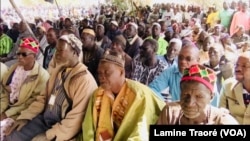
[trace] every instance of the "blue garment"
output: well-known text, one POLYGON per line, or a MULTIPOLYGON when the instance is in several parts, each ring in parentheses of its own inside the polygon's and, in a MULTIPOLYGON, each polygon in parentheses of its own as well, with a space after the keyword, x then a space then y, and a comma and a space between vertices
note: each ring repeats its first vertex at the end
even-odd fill
POLYGON ((163 99, 164 99, 162 95, 161 94, 162 91, 168 87, 169 87, 169 91, 172 97, 172 101, 175 101, 180 100, 180 82, 182 75, 179 71, 178 67, 177 65, 173 65, 165 70, 149 84, 149 87, 159 96, 163 99))
MULTIPOLYGON (((181 72, 180 72, 177 64, 176 64, 166 69, 157 77, 149 84, 149 86, 157 95, 163 99, 164 99, 161 93, 162 91, 168 87, 169 87, 169 91, 171 95, 172 99, 172 101, 179 101, 180 99, 180 92, 181 94, 180 87, 180 83, 182 76, 181 72)), ((211 102, 212 105, 216 107, 218 107, 219 99, 219 95, 218 91, 215 91, 215 94, 213 99, 211 102)), ((214 89, 217 90, 216 83, 214 89)))
POLYGON ((172 63, 172 64, 167 61, 165 57, 165 55, 157 55, 157 57, 158 59, 163 61, 167 66, 166 68, 169 68, 170 66, 177 65, 177 63, 178 57, 176 57, 172 63))

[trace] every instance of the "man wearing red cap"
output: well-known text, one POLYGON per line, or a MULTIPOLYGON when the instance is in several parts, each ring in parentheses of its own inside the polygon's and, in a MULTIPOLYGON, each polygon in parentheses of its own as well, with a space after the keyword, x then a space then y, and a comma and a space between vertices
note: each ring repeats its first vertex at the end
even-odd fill
POLYGON ((1 122, 1 138, 3 138, 7 129, 12 125, 15 120, 20 120, 20 112, 27 110, 28 107, 35 99, 45 87, 49 76, 48 72, 39 65, 36 61, 36 56, 39 50, 39 46, 37 42, 32 38, 25 38, 22 39, 17 52, 17 63, 10 67, 9 71, 3 76, 3 80, 1 85, 3 86, 3 90, 0 94, 0 98, 1 106, 0 110, 1 122))
POLYGON ((203 124, 204 125, 211 125, 238 124, 238 122, 224 109, 220 109, 211 105, 210 101, 214 98, 214 84, 216 81, 216 75, 213 70, 201 65, 193 65, 189 68, 185 69, 180 83, 181 95, 180 101, 167 103, 159 117, 157 124, 174 125, 190 125, 195 124, 199 125, 203 124))

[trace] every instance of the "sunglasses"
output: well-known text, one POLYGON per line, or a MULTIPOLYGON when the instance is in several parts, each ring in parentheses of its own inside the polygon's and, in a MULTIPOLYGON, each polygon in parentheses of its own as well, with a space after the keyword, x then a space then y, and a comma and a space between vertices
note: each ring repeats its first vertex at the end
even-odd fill
POLYGON ((17 52, 16 55, 19 56, 21 55, 23 57, 27 57, 28 55, 35 54, 33 53, 21 52, 17 52))

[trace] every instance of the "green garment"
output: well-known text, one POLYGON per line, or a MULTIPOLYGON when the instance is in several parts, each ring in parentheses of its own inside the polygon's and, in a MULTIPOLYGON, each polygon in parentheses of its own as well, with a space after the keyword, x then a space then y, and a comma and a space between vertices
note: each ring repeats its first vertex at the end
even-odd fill
MULTIPOLYGON (((121 125, 118 130, 113 139, 113 141, 132 140, 134 141, 149 140, 149 128, 151 124, 155 124, 158 119, 158 117, 162 110, 165 105, 165 102, 163 101, 158 97, 156 95, 152 90, 145 85, 142 84, 136 81, 131 80, 127 79, 126 82, 128 90, 129 89, 135 93, 136 95, 134 101, 131 106, 127 113, 124 117, 122 121, 121 125)), ((96 127, 94 127, 93 112, 93 107, 95 103, 95 99, 96 95, 99 92, 95 91, 89 102, 88 107, 82 127, 83 140, 86 141, 94 141, 95 139, 96 127)))
POLYGON ((0 36, 0 56, 5 55, 6 55, 10 52, 13 47, 13 42, 11 38, 5 34, 2 34, 1 38, 0 36))
MULTIPOLYGON (((158 42, 158 46, 157 55, 165 55, 167 51, 167 48, 169 44, 168 43, 164 38, 160 37, 159 37, 157 41, 158 42)), ((145 39, 154 39, 152 38, 154 37, 150 36, 145 39)))

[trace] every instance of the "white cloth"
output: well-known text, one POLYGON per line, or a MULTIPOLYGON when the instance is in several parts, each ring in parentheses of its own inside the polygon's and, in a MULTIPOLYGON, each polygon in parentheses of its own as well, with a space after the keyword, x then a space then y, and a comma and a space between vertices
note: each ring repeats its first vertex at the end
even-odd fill
POLYGON ((0 122, 0 133, 1 133, 0 137, 0 141, 4 141, 5 137, 5 131, 9 128, 11 127, 9 126, 12 126, 14 122, 14 120, 10 118, 7 118, 1 121, 0 122))
POLYGON ((13 104, 17 101, 19 94, 20 89, 22 85, 27 77, 29 75, 30 71, 25 71, 23 67, 22 66, 18 66, 15 71, 13 75, 13 76, 10 86, 11 90, 10 97, 10 103, 13 104))

